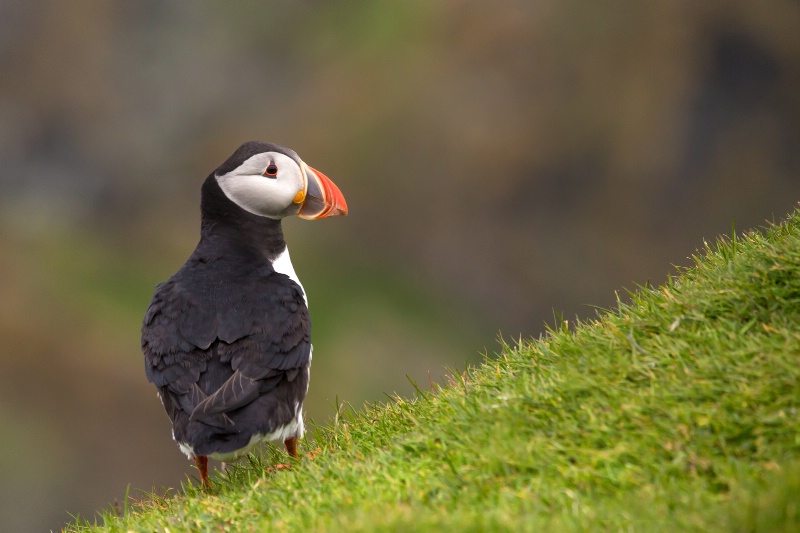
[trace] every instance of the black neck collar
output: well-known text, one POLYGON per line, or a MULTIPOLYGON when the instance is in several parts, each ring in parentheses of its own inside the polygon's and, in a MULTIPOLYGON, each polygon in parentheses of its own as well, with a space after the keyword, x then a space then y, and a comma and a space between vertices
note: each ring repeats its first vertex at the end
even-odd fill
POLYGON ((200 243, 226 249, 228 253, 232 252, 265 257, 271 262, 287 248, 281 226, 281 221, 252 214, 244 210, 227 198, 219 185, 213 172, 203 184, 201 191, 201 238, 200 243))

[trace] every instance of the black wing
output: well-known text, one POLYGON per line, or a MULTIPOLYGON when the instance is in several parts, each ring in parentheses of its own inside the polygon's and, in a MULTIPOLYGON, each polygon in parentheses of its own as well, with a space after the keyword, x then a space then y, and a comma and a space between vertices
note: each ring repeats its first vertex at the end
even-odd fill
MULTIPOLYGON (((186 282, 177 276, 158 287, 145 317, 142 330, 142 342, 147 378, 158 387, 166 410, 173 422, 175 439, 180 442, 209 440, 215 434, 230 432, 248 437, 252 432, 270 432, 277 426, 288 423, 285 413, 277 417, 272 413, 249 412, 247 407, 272 404, 255 401, 269 394, 281 384, 303 381, 295 378, 310 365, 310 320, 300 287, 286 276, 273 272, 233 284, 226 292, 196 289, 203 284, 186 282)), ((307 383, 297 383, 285 401, 302 403, 307 383)))

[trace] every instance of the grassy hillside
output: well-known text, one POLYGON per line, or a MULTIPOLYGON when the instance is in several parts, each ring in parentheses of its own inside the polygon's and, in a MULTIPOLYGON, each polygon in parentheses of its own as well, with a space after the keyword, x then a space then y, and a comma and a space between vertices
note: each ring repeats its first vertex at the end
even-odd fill
MULTIPOLYGON (((227 474, 214 476, 215 495, 203 494, 193 482, 177 497, 143 496, 144 503, 102 516, 107 528, 123 531, 293 531, 502 530, 545 531, 797 531, 800 523, 800 214, 795 212, 786 223, 707 247, 694 266, 659 288, 641 288, 616 310, 599 312, 595 320, 575 325, 562 320, 542 339, 504 347, 498 358, 454 376, 448 386, 424 386, 415 400, 396 399, 358 411, 343 409, 331 426, 318 428, 304 444, 305 458, 288 469, 272 470, 269 465, 290 460, 273 447, 227 474)), ((83 521, 69 530, 102 530, 83 521)))

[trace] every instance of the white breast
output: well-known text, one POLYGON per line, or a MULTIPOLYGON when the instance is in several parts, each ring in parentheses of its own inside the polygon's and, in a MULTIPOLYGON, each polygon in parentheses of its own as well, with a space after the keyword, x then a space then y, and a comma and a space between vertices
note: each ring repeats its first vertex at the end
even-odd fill
POLYGON ((299 285, 303 292, 303 297, 307 308, 308 306, 308 301, 305 290, 296 273, 291 262, 287 247, 272 263, 274 270, 287 276, 299 285))

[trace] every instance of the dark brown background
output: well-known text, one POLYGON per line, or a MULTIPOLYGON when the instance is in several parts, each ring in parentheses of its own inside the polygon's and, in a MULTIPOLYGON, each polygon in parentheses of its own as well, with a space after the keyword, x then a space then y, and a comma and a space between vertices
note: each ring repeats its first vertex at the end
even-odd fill
POLYGON ((0 8, 0 519, 9 532, 57 527, 73 512, 89 516, 130 488, 175 487, 191 470, 170 439, 168 421, 143 375, 138 326, 155 284, 178 268, 197 241, 199 183, 244 140, 259 139, 286 144, 337 182, 347 197, 352 216, 318 222, 287 221, 285 226, 296 269, 309 292, 316 347, 308 414, 323 423, 337 399, 355 404, 413 390, 405 375, 423 384, 496 350, 498 334, 509 340, 539 335, 555 314, 593 316, 593 306, 613 307, 618 289, 662 280, 716 235, 759 226, 792 210, 800 196, 800 3, 788 1, 520 1, 516 2, 398 1, 236 3, 136 1, 74 2, 3 0, 0 8))

